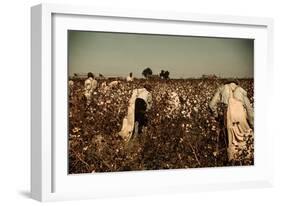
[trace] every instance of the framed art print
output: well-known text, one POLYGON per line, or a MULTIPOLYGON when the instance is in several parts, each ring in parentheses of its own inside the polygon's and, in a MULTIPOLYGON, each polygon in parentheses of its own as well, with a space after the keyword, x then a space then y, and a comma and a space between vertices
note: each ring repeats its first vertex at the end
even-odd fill
POLYGON ((199 15, 185 13, 134 11, 43 4, 31 8, 32 40, 32 147, 31 189, 32 197, 42 201, 172 192, 270 186, 272 179, 272 136, 266 108, 270 106, 270 93, 272 73, 272 20, 266 18, 199 15), (267 83, 267 89, 262 86, 267 83))

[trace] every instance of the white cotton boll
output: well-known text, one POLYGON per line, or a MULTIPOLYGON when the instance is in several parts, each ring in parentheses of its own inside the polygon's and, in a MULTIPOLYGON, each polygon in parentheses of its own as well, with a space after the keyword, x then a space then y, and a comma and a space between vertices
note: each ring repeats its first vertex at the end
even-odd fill
POLYGON ((198 109, 199 108, 195 107, 192 109, 197 113, 198 113, 198 109))

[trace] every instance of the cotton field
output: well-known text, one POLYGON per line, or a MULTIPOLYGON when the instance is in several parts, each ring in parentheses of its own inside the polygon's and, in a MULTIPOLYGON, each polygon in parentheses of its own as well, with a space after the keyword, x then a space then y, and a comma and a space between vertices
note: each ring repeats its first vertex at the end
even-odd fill
MULTIPOLYGON (((221 120, 213 117, 208 105, 217 88, 224 83, 224 79, 179 79, 163 80, 159 79, 153 80, 137 79, 131 82, 123 80, 114 81, 110 80, 98 80, 98 87, 94 92, 89 105, 83 96, 84 90, 84 79, 73 79, 69 85, 69 110, 68 133, 69 145, 68 149, 69 161, 69 173, 82 173, 128 171, 135 170, 170 169, 228 166, 226 148, 226 137, 221 128, 221 120), (143 130, 142 134, 126 143, 118 134, 122 126, 122 120, 126 116, 128 105, 133 89, 142 88, 144 84, 149 84, 152 88, 152 107, 148 114, 148 124, 143 130)), ((253 79, 238 79, 240 86, 246 90, 251 103, 253 104, 253 79)), ((237 164, 244 165, 253 165, 253 158, 237 164)), ((253 142, 249 142, 249 148, 253 150, 253 142)))

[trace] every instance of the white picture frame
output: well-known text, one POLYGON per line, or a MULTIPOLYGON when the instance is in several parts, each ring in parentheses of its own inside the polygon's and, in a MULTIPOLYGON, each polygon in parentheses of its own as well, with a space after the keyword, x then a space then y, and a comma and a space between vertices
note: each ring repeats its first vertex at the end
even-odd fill
POLYGON ((148 11, 130 11, 126 10, 50 4, 41 4, 31 8, 31 47, 32 51, 31 70, 32 79, 31 90, 32 97, 31 102, 32 113, 31 118, 31 197, 37 200, 45 201, 92 198, 142 194, 163 193, 233 189, 253 187, 268 187, 273 185, 273 134, 270 130, 266 107, 270 107, 272 82, 273 72, 272 60, 273 20, 268 18, 210 15, 168 12, 163 13, 148 11), (66 67, 67 51, 66 30, 72 29, 87 30, 145 33, 218 37, 247 38, 255 39, 254 61, 255 75, 255 165, 251 167, 241 167, 188 169, 156 171, 72 175, 67 175, 67 150, 66 123, 67 71, 66 67), (262 86, 266 81, 267 87, 262 86))

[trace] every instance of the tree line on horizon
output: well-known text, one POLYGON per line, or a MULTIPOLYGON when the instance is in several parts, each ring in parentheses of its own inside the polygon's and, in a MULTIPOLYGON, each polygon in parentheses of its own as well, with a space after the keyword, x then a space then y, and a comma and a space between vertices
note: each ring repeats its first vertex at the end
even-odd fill
MULTIPOLYGON (((153 76, 153 72, 151 68, 148 67, 142 71, 142 75, 146 78, 154 77, 153 76)), ((168 71, 160 70, 162 71, 158 74, 160 75, 155 75, 156 77, 160 77, 162 79, 169 79, 170 72, 167 70, 168 71)))
MULTIPOLYGON (((162 79, 166 80, 170 79, 170 73, 168 70, 164 70, 162 69, 159 74, 153 74, 153 72, 151 68, 150 67, 146 67, 142 72, 142 76, 146 79, 162 79)), ((206 79, 220 79, 222 78, 221 77, 214 74, 204 74, 199 78, 206 79)), ((80 78, 78 77, 85 76, 85 77, 88 75, 84 74, 74 73, 73 77, 76 78, 80 78)), ((244 77, 239 77, 241 78, 235 77, 231 77, 231 79, 249 79, 253 79, 254 78, 244 77)), ((108 78, 106 77, 100 73, 97 76, 97 78, 104 79, 108 78)), ((199 77, 191 77, 187 78, 184 79, 199 79, 197 78, 199 77)), ((221 79, 229 79, 230 79, 229 77, 225 77, 221 79)), ((115 78, 117 77, 113 77, 111 78, 115 78)))

